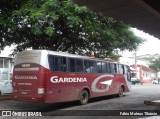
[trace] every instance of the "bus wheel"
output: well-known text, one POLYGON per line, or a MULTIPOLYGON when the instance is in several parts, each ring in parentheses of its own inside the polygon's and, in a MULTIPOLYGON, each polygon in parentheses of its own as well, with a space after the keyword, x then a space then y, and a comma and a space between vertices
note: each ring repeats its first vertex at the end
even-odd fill
POLYGON ((80 94, 80 104, 83 105, 87 104, 89 99, 89 94, 87 90, 83 90, 80 94))
POLYGON ((124 92, 124 87, 122 85, 119 89, 118 97, 122 97, 124 92))
POLYGON ((0 95, 1 97, 2 93, 0 90, 0 95))

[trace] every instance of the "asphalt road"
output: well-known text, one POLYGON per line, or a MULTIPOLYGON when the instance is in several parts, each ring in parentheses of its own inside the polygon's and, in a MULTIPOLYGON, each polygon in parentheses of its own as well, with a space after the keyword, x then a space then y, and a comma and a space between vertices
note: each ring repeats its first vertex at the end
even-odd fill
MULTIPOLYGON (((57 104, 43 104, 28 102, 22 102, 11 100, 1 100, 0 103, 0 110, 8 110, 15 111, 19 110, 25 112, 25 110, 31 111, 36 110, 40 111, 41 112, 43 116, 40 118, 45 118, 64 119, 68 118, 69 119, 82 119, 80 118, 87 119, 91 119, 89 118, 96 119, 98 118, 103 119, 125 119, 123 118, 130 119, 137 119, 146 117, 151 118, 154 114, 147 116, 146 115, 140 116, 141 112, 144 113, 144 111, 149 111, 160 110, 160 106, 158 105, 148 105, 144 104, 145 100, 149 101, 156 100, 160 100, 160 84, 145 84, 141 85, 139 84, 137 85, 132 85, 132 91, 128 93, 125 93, 124 96, 119 98, 114 96, 108 96, 100 98, 92 99, 90 101, 87 105, 80 105, 76 102, 65 103, 57 104), (129 116, 126 114, 129 113, 135 112, 133 113, 135 114, 137 110, 138 116, 132 116, 129 114, 129 116), (54 115, 59 115, 57 116, 54 115)), ((160 117, 158 116, 154 116, 154 119, 159 119, 160 117)), ((34 118, 36 117, 24 117, 30 119, 34 118)), ((13 117, 21 119, 23 117, 13 117)), ((0 118, 4 118, 5 117, 0 117, 0 118)))

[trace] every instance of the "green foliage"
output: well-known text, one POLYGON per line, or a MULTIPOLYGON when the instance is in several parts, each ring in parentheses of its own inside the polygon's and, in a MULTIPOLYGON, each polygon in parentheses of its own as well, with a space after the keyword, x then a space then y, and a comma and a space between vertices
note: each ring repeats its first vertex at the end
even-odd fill
POLYGON ((47 35, 51 37, 54 35, 54 28, 50 26, 48 27, 47 27, 45 32, 46 34, 47 35))
POLYGON ((158 72, 160 71, 160 57, 156 58, 154 58, 150 61, 151 63, 151 65, 149 67, 154 70, 158 72))
POLYGON ((16 44, 17 46, 16 52, 23 50, 31 46, 34 49, 45 49, 57 51, 67 51, 71 53, 84 54, 93 54, 97 57, 105 57, 112 56, 119 53, 114 52, 118 50, 122 51, 127 49, 131 51, 135 49, 143 40, 134 35, 127 25, 122 22, 116 21, 112 18, 107 18, 100 14, 94 13, 90 11, 85 7, 76 5, 70 0, 15 0, 17 1, 9 0, 2 0, 0 6, 0 28, 1 26, 0 35, 0 45, 2 50, 6 45, 16 44))

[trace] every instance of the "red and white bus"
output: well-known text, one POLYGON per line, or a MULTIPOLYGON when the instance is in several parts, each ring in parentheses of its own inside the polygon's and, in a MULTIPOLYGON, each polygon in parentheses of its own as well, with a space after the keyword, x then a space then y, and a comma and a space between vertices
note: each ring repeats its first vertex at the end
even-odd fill
POLYGON ((13 74, 13 91, 12 95, 14 100, 29 101, 36 101, 44 103, 53 103, 71 101, 79 100, 81 104, 86 104, 90 98, 109 95, 116 94, 119 96, 122 96, 124 92, 130 92, 130 70, 129 66, 112 62, 104 59, 100 59, 91 57, 76 55, 62 52, 58 52, 45 50, 31 50, 29 51, 24 51, 19 53, 16 58, 15 63, 13 74))

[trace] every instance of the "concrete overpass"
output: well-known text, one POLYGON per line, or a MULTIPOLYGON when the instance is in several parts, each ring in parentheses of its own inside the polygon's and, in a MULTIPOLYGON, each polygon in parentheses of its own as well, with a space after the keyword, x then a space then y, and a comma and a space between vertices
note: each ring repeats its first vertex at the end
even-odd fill
POLYGON ((106 16, 111 17, 112 17, 117 20, 120 20, 126 23, 131 25, 131 27, 135 27, 139 29, 139 30, 143 30, 143 31, 160 39, 160 0, 72 0, 76 3, 80 5, 86 6, 90 9, 96 12, 99 12, 106 16))

